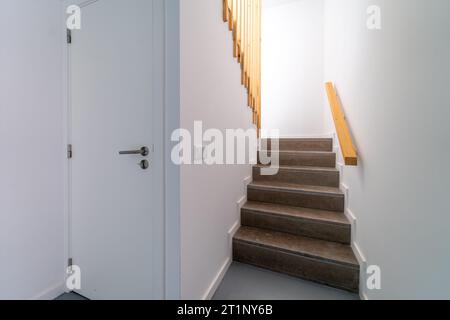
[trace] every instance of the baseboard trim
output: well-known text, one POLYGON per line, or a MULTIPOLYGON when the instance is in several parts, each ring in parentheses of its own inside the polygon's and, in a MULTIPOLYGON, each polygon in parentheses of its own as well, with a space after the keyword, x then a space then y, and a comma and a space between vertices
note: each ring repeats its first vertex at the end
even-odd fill
MULTIPOLYGON (((233 225, 228 232, 229 251, 229 255, 210 285, 207 290, 202 299, 203 300, 211 300, 218 288, 232 263, 232 244, 233 238, 236 233, 240 227, 240 219, 233 224, 233 225)), ((243 207, 239 204, 246 202, 241 199, 238 203, 238 208, 243 207)), ((243 197, 244 200, 247 197, 243 197)))
POLYGON ((363 291, 360 295, 360 299, 366 301, 368 301, 369 300, 367 296, 363 291))
POLYGON ((253 181, 253 177, 251 176, 249 176, 245 178, 243 182, 244 184, 244 193, 247 194, 247 188, 249 184, 253 181))
POLYGON ((66 292, 65 282, 60 282, 46 289, 29 300, 53 300, 66 292))
POLYGON ((227 258, 209 287, 203 297, 202 300, 211 300, 213 297, 228 270, 231 265, 232 261, 230 258, 227 258))
POLYGON ((352 240, 351 242, 351 246, 360 266, 360 286, 359 293, 361 300, 369 300, 366 294, 366 289, 365 285, 367 281, 367 272, 366 274, 367 266, 367 261, 358 244, 356 241, 357 221, 356 217, 350 209, 346 207, 345 214, 351 223, 351 228, 352 232, 351 236, 352 240))
MULTIPOLYGON (((366 292, 367 272, 366 274, 367 266, 367 261, 358 244, 356 240, 357 228, 357 218, 349 207, 349 198, 350 188, 343 182, 344 176, 345 164, 339 160, 337 163, 337 167, 340 173, 340 188, 345 194, 345 214, 351 223, 351 246, 360 266, 360 282, 359 295, 361 300, 369 300, 366 292)), ((341 150, 339 145, 338 140, 336 133, 333 134, 334 147, 333 150, 338 156, 341 150)))
MULTIPOLYGON (((228 231, 228 249, 229 253, 227 258, 221 267, 203 296, 201 300, 211 300, 221 283, 233 261, 233 252, 232 254, 233 238, 234 236, 241 226, 240 213, 242 208, 247 201, 246 191, 244 195, 236 202, 238 215, 239 218, 234 223, 228 231)), ((245 190, 252 180, 252 176, 245 178, 244 181, 245 190)))
POLYGON ((345 197, 345 210, 348 210, 349 204, 349 188, 345 183, 341 183, 340 186, 341 191, 344 193, 345 197))
POLYGON ((352 244, 355 240, 356 242, 356 230, 357 226, 356 222, 356 218, 353 213, 350 209, 346 208, 345 213, 346 216, 349 221, 350 221, 351 225, 351 234, 352 244))
MULTIPOLYGON (((229 248, 232 249, 232 244, 233 238, 234 236, 241 226, 240 220, 239 220, 235 222, 228 232, 228 236, 229 246, 230 244, 229 248)), ((242 208, 242 206, 238 206, 241 208, 242 208)), ((231 250, 230 253, 232 253, 231 250)))
POLYGON ((366 293, 367 273, 366 274, 367 266, 367 261, 360 248, 356 241, 352 241, 352 248, 358 261, 360 265, 360 286, 359 293, 361 300, 369 300, 366 293))

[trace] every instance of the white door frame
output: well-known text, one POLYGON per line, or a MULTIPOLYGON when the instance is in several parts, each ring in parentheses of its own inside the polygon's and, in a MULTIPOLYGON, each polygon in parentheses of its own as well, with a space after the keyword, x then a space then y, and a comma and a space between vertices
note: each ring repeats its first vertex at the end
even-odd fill
MULTIPOLYGON (((181 295, 180 236, 180 168, 171 162, 171 151, 172 145, 170 141, 172 131, 179 128, 180 106, 180 87, 179 83, 180 65, 179 0, 152 0, 154 4, 154 70, 154 79, 164 79, 164 81, 154 81, 156 86, 154 92, 162 92, 160 96, 156 95, 153 99, 154 111, 155 116, 153 120, 155 153, 151 165, 159 169, 155 171, 159 176, 153 181, 164 181, 164 186, 156 185, 152 189, 160 193, 155 197, 161 197, 165 200, 160 205, 155 216, 153 228, 154 240, 154 272, 153 276, 154 292, 154 297, 158 299, 180 299, 181 295)), ((69 46, 66 42, 66 8, 70 5, 78 5, 82 7, 94 2, 103 0, 62 0, 63 18, 62 30, 64 30, 62 38, 63 46, 63 129, 64 142, 67 146, 71 142, 70 95, 70 76, 69 72, 70 54, 69 46)), ((62 270, 66 271, 68 260, 71 256, 70 240, 71 206, 70 200, 71 168, 67 155, 63 155, 64 171, 64 255, 65 259, 62 263, 62 270)))

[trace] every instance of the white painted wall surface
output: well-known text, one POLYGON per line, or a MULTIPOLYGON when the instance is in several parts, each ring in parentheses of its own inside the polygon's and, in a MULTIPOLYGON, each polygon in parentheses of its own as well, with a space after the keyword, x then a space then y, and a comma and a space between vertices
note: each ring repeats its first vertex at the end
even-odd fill
POLYGON ((165 131, 165 180, 165 276, 165 298, 170 300, 179 299, 181 295, 181 268, 180 263, 181 259, 180 224, 180 167, 174 164, 171 159, 171 155, 172 151, 170 147, 169 138, 173 131, 180 127, 180 44, 180 0, 165 0, 165 53, 166 57, 165 62, 165 108, 164 113, 165 123, 164 127, 165 131))
POLYGON ((17 299, 50 298, 60 292, 64 274, 63 175, 63 161, 64 150, 63 141, 62 54, 62 11, 61 2, 56 0, 2 0, 0 14, 0 299, 17 299))
MULTIPOLYGON (((205 128, 216 128, 220 130, 238 128, 246 129, 251 127, 251 111, 246 105, 246 92, 240 82, 240 66, 232 56, 232 36, 222 18, 222 0, 181 0, 181 127, 192 130, 195 120, 202 120, 205 128)), ((231 258, 227 231, 240 219, 236 203, 245 193, 243 180, 252 174, 250 166, 190 166, 186 165, 181 168, 181 290, 183 299, 202 299, 211 293, 210 287, 231 258)))
POLYGON ((282 137, 300 137, 321 136, 330 132, 325 132, 323 119, 324 115, 323 101, 324 97, 323 71, 324 65, 324 0, 294 0, 284 1, 264 0, 262 22, 262 129, 279 129, 282 137))
POLYGON ((421 0, 381 0, 375 1, 382 8, 382 31, 369 31, 366 27, 366 9, 375 2, 366 0, 326 0, 326 79, 335 82, 359 151, 360 163, 356 168, 344 168, 343 183, 349 187, 349 208, 357 218, 356 241, 364 254, 369 265, 380 265, 382 273, 382 291, 364 291, 369 299, 415 299, 450 298, 450 256, 449 252, 450 234, 450 205, 448 199, 450 187, 450 154, 449 145, 450 93, 448 86, 450 79, 450 43, 448 39, 450 32, 450 2, 446 0, 425 1, 421 0))

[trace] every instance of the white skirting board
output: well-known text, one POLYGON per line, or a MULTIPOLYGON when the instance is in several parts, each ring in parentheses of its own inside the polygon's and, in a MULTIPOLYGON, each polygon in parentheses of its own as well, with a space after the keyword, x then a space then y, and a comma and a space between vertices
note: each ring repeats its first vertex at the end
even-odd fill
POLYGON ((63 282, 54 285, 46 289, 29 300, 53 300, 66 292, 65 282, 63 282))
MULTIPOLYGON (((365 257, 360 248, 360 247, 356 241, 357 227, 357 221, 356 217, 353 213, 349 207, 349 201, 348 203, 349 195, 349 188, 345 183, 341 183, 340 189, 344 192, 345 196, 345 214, 351 223, 351 245, 360 266, 360 282, 359 295, 362 300, 368 300, 366 293, 366 289, 367 275, 366 271, 367 269, 367 262, 365 257)), ((343 165, 337 165, 340 169, 342 176, 342 171, 343 165)))
MULTIPOLYGON (((340 173, 340 182, 341 180, 340 189, 344 192, 345 196, 345 214, 351 223, 351 245, 355 255, 359 263, 360 267, 360 282, 359 295, 362 300, 369 300, 367 296, 366 290, 367 274, 367 261, 359 245, 356 240, 357 228, 357 220, 355 216, 350 208, 349 197, 350 189, 344 182, 344 173, 345 167, 344 163, 339 160, 337 166, 340 173)), ((334 146, 333 151, 338 155, 338 160, 341 151, 337 135, 336 133, 333 133, 334 146)))
POLYGON ((360 248, 360 247, 356 241, 357 224, 357 220, 355 216, 351 210, 347 208, 345 212, 347 217, 351 223, 352 236, 352 241, 351 245, 360 266, 360 282, 359 295, 362 300, 368 300, 366 293, 366 289, 367 275, 366 271, 367 269, 367 262, 365 257, 360 248))
POLYGON ((227 258, 225 262, 220 269, 218 273, 202 298, 202 300, 211 300, 213 297, 224 277, 232 263, 232 259, 228 258, 227 258))
POLYGON ((228 232, 228 242, 229 250, 228 256, 225 261, 222 265, 217 274, 203 296, 201 300, 211 300, 217 290, 233 261, 233 251, 232 253, 233 238, 236 233, 239 229, 241 225, 240 215, 241 209, 247 201, 246 191, 248 186, 252 181, 252 177, 250 176, 244 179, 244 185, 245 195, 240 198, 237 202, 237 210, 239 219, 232 225, 228 232))
MULTIPOLYGON (((233 261, 232 254, 232 244, 233 238, 236 233, 240 227, 240 219, 234 223, 232 228, 228 231, 229 251, 229 255, 212 282, 203 296, 202 300, 211 300, 218 288, 226 274, 233 261)), ((242 206, 239 206, 239 201, 238 203, 239 211, 242 206)))

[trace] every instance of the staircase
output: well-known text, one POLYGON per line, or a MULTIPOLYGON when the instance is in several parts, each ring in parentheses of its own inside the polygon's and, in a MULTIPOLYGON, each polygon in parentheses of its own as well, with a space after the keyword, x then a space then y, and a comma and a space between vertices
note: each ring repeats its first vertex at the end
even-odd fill
POLYGON ((332 152, 333 148, 332 139, 282 139, 279 146, 280 170, 276 176, 261 176, 260 171, 262 164, 253 167, 253 181, 248 187, 248 201, 241 210, 242 226, 235 235, 233 241, 233 250, 234 260, 309 280, 353 292, 359 292, 359 265, 350 245, 351 237, 351 226, 344 213, 344 195, 339 188, 339 173, 336 167, 336 154, 332 152))

